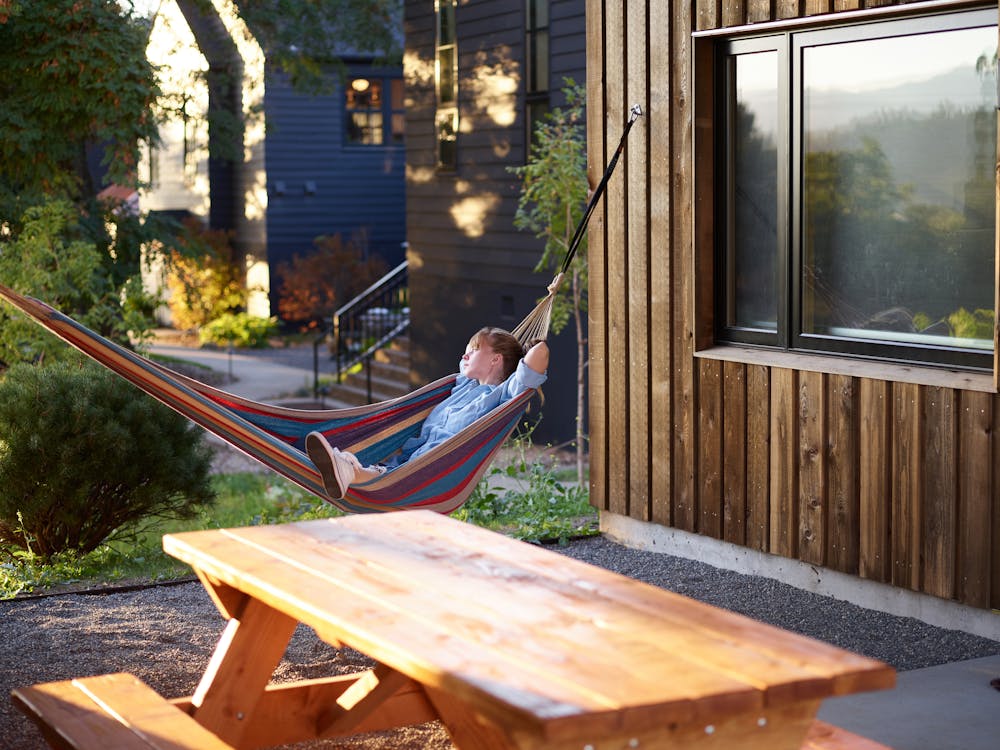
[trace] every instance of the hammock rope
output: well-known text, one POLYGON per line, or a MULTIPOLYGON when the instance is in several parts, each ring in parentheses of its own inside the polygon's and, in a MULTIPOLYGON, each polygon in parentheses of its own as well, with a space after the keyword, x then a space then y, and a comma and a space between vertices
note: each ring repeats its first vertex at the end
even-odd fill
MULTIPOLYGON (((304 451, 305 436, 312 431, 321 431, 333 446, 354 453, 363 464, 381 463, 398 450, 407 439, 418 434, 425 417, 451 393, 457 375, 448 375, 401 397, 364 406, 339 409, 301 410, 255 402, 199 382, 111 341, 41 301, 0 285, 0 297, 73 347, 227 443, 311 493, 350 514, 420 508, 449 513, 461 506, 473 491, 498 450, 513 431, 536 391, 532 388, 496 408, 433 449, 370 481, 350 486, 343 498, 329 498, 318 470, 304 451)), ((604 191, 625 144, 625 138, 641 110, 635 106, 623 133, 622 139, 581 220, 561 271, 548 287, 548 293, 513 332, 522 344, 547 338, 553 299, 578 247, 591 213, 604 191)))
POLYGON ((560 270, 548 287, 548 293, 511 333, 525 347, 533 341, 547 339, 550 324, 554 299, 583 239, 592 214, 605 191, 613 173, 624 150, 629 133, 637 119, 643 115, 640 105, 636 104, 632 106, 617 147, 598 185, 592 194, 581 218, 577 225, 560 270))

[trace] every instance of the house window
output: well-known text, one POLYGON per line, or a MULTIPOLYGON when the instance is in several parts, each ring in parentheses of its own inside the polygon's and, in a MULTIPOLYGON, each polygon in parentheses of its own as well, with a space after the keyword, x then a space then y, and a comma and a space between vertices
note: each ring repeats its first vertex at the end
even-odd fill
POLYGON ((455 15, 455 0, 435 0, 435 9, 437 24, 435 77, 437 101, 436 120, 436 133, 438 145, 438 168, 445 170, 455 170, 457 166, 458 98, 458 78, 455 15))
POLYGON ((525 82, 526 140, 528 144, 532 143, 536 125, 549 110, 549 0, 525 0, 525 63, 524 78, 525 82))
POLYGON ((997 14, 995 8, 720 40, 714 45, 716 173, 715 230, 716 256, 715 339, 795 350, 984 369, 993 368, 995 216, 997 14))
POLYGON ((403 143, 405 128, 403 85, 402 79, 383 79, 364 77, 355 77, 348 80, 345 90, 345 107, 346 139, 349 144, 363 146, 380 146, 390 143, 403 143), (387 88, 390 97, 384 96, 387 88))

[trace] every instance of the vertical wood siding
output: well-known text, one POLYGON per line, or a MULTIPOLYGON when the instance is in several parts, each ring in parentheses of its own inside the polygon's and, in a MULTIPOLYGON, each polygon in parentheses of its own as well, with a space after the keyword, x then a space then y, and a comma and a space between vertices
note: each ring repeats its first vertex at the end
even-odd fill
POLYGON ((594 183, 619 138, 631 104, 641 104, 646 115, 630 134, 627 153, 590 230, 590 430, 592 502, 603 509, 983 608, 1000 608, 1000 441, 994 439, 1000 414, 996 395, 853 376, 698 358, 694 352, 712 333, 696 315, 696 301, 712 294, 711 273, 695 276, 693 216, 710 216, 711 195, 694 194, 693 130, 712 115, 710 109, 694 112, 691 31, 887 5, 846 0, 701 0, 695 1, 587 0, 589 164, 594 183))

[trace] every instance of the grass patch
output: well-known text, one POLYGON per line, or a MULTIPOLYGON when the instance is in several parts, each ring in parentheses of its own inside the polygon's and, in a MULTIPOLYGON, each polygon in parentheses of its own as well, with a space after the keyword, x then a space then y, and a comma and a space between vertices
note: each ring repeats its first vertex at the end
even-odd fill
MULTIPOLYGON (((142 528, 125 531, 87 555, 61 555, 44 565, 28 551, 0 548, 0 600, 41 591, 53 593, 109 585, 176 580, 191 575, 190 568, 162 552, 162 535, 181 531, 281 523, 343 515, 340 511, 276 474, 236 473, 212 477, 218 501, 191 520, 150 520, 142 528)), ((553 541, 564 543, 572 537, 597 534, 597 512, 589 506, 587 489, 560 482, 552 466, 526 461, 523 457, 505 468, 491 468, 464 506, 451 515, 456 518, 530 542, 553 541)))

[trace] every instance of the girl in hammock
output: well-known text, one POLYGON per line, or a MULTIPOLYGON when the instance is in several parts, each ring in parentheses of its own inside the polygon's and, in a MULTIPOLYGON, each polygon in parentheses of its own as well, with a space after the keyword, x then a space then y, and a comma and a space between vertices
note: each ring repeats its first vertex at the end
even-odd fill
POLYGON ((333 447, 320 432, 308 433, 305 443, 306 451, 321 473, 326 490, 332 499, 342 498, 350 485, 368 481, 428 451, 456 434, 480 417, 528 389, 539 387, 546 379, 549 351, 545 341, 534 342, 526 352, 516 338, 503 329, 487 327, 477 332, 471 339, 460 363, 460 372, 450 395, 433 409, 424 422, 419 435, 405 441, 400 452, 381 465, 363 466, 353 454, 333 447))

